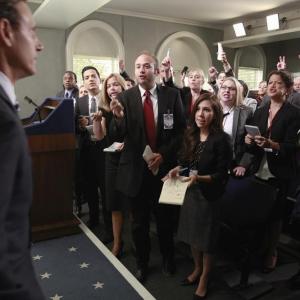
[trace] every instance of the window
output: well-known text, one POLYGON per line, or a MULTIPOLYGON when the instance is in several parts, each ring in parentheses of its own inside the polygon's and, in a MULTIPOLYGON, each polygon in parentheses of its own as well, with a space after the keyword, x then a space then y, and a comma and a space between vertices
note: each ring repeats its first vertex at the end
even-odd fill
POLYGON ((100 74, 101 80, 103 80, 111 73, 115 72, 119 72, 118 62, 117 58, 109 57, 98 57, 82 55, 74 55, 73 58, 73 70, 76 74, 79 82, 78 83, 80 86, 82 79, 81 72, 83 68, 84 67, 89 65, 90 66, 94 66, 98 70, 100 74))
POLYGON ((243 67, 239 67, 238 72, 238 79, 243 80, 248 86, 249 90, 253 89, 257 89, 259 82, 263 80, 263 70, 262 70, 258 68, 243 67))

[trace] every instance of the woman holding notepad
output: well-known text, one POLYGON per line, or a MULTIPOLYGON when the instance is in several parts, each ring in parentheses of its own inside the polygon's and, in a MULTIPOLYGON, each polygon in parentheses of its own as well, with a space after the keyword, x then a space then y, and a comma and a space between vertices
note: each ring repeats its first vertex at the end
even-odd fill
MULTIPOLYGON (((123 196, 115 189, 114 184, 118 168, 121 152, 123 145, 122 143, 115 143, 116 147, 109 147, 105 157, 105 179, 107 210, 112 212, 112 218, 113 236, 114 238, 112 252, 118 259, 121 255, 123 250, 122 234, 123 220, 123 211, 126 207, 126 202, 123 196)), ((109 133, 109 128, 112 115, 110 108, 110 102, 118 96, 121 92, 125 90, 125 81, 118 73, 112 73, 104 80, 102 91, 102 97, 104 105, 103 109, 94 115, 93 130, 97 138, 101 140, 105 136, 107 136, 109 144, 112 143, 109 133)))
POLYGON ((289 181, 296 175, 296 148, 297 132, 300 128, 299 121, 300 119, 299 110, 293 106, 286 100, 292 88, 293 83, 289 74, 281 70, 277 71, 272 71, 267 78, 267 94, 270 98, 270 102, 256 110, 250 124, 258 127, 259 134, 253 134, 249 131, 245 138, 248 150, 254 157, 253 169, 256 177, 263 182, 279 190, 274 207, 271 212, 270 222, 265 236, 267 244, 263 270, 266 273, 274 270, 277 262, 277 257, 276 248, 281 230, 282 217, 284 210, 286 198, 286 194, 289 181))
POLYGON ((182 285, 186 285, 199 284, 193 299, 203 299, 207 293, 208 276, 212 267, 212 260, 215 249, 218 229, 217 222, 218 200, 223 193, 228 174, 229 163, 231 162, 232 153, 229 136, 223 130, 222 122, 223 116, 222 109, 216 97, 209 92, 200 96, 198 100, 196 101, 191 114, 191 126, 185 131, 183 146, 180 152, 180 157, 181 165, 173 169, 169 172, 168 177, 174 177, 179 176, 179 172, 186 166, 189 170, 189 175, 185 180, 190 181, 181 210, 178 232, 178 239, 190 244, 194 262, 194 271, 182 281, 182 285))

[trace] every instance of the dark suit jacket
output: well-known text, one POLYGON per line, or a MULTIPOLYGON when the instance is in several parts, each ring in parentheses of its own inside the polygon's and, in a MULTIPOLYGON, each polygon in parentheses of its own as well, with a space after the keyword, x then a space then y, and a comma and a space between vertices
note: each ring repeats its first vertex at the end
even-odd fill
POLYGON ((298 108, 300 108, 300 93, 293 91, 289 97, 288 98, 288 102, 290 102, 290 103, 298 108))
MULTIPOLYGON (((77 87, 74 87, 74 89, 72 91, 71 97, 68 98, 71 98, 78 99, 79 95, 79 91, 77 87)), ((64 89, 60 91, 59 91, 56 96, 59 97, 64 98, 65 94, 65 89, 64 89)))
POLYGON ((29 214, 32 198, 32 179, 31 162, 28 151, 27 144, 27 140, 21 123, 15 109, 0 85, 0 299, 37 300, 44 299, 35 278, 34 272, 32 266, 29 245, 29 234, 30 230, 29 221, 29 214))
MULTIPOLYGON (((290 179, 294 177, 296 173, 296 157, 295 153, 296 149, 297 133, 300 127, 300 119, 299 110, 288 102, 286 102, 277 113, 272 121, 271 132, 270 136, 271 140, 280 144, 280 150, 277 152, 273 151, 272 153, 266 151, 268 165, 271 172, 274 176, 280 179, 290 179)), ((267 127, 270 105, 270 101, 269 103, 257 109, 250 123, 252 125, 257 125, 262 136, 268 137, 267 127)), ((264 153, 264 150, 254 144, 250 146, 247 146, 248 150, 255 154, 254 172, 257 172, 264 153)))
MULTIPOLYGON (((86 95, 77 100, 76 102, 75 109, 75 130, 78 140, 78 146, 80 150, 91 145, 91 143, 95 143, 90 140, 90 133, 86 130, 80 130, 78 126, 78 120, 80 116, 89 116, 89 97, 90 96, 86 95)), ((107 145, 106 137, 104 139, 96 143, 101 144, 104 149, 107 145)), ((105 110, 101 109, 104 117, 107 119, 107 114, 108 114, 105 110)))
MULTIPOLYGON (((208 183, 202 182, 197 182, 197 184, 203 193, 204 196, 210 201, 214 201, 220 198, 224 191, 228 176, 228 171, 232 157, 232 149, 229 135, 222 131, 217 133, 212 133, 209 135, 202 152, 201 152, 199 157, 196 166, 195 166, 198 172, 198 175, 211 175, 212 181, 208 183)), ((183 163, 182 166, 190 167, 189 164, 183 163)))
POLYGON ((244 139, 246 134, 245 129, 245 124, 249 121, 253 114, 251 108, 244 106, 239 106, 234 108, 233 122, 232 131, 232 137, 234 165, 232 166, 233 168, 237 165, 241 165, 247 168, 251 160, 251 156, 244 155, 246 148, 245 150, 245 146, 244 139), (243 156, 243 161, 242 159, 243 156))
MULTIPOLYGON (((300 93, 294 91, 288 96, 287 101, 298 108, 300 108, 300 93)), ((263 98, 262 102, 260 106, 262 106, 268 104, 270 101, 270 97, 266 95, 263 98)))
MULTIPOLYGON (((112 127, 110 131, 114 136, 115 140, 124 141, 124 148, 120 159, 116 187, 127 196, 133 197, 137 195, 141 187, 144 169, 146 165, 143 159, 142 155, 147 144, 144 125, 143 106, 139 88, 140 87, 136 86, 120 94, 119 98, 125 110, 125 116, 121 121, 114 119, 112 121, 112 127)), ((163 163, 160 167, 158 176, 162 177, 177 163, 176 158, 182 135, 186 125, 180 96, 177 90, 172 88, 159 86, 157 87, 158 103, 158 114, 156 138, 157 152, 161 154, 163 158, 163 163), (174 125, 172 129, 164 129, 164 114, 173 114, 174 125)))
MULTIPOLYGON (((175 85, 171 76, 170 79, 168 81, 164 81, 164 84, 169 87, 175 88, 179 90, 182 101, 184 112, 185 117, 187 122, 189 122, 190 116, 190 108, 192 100, 192 96, 190 87, 184 87, 180 88, 175 85)), ((202 89, 200 92, 200 95, 206 93, 210 93, 207 91, 202 89)))

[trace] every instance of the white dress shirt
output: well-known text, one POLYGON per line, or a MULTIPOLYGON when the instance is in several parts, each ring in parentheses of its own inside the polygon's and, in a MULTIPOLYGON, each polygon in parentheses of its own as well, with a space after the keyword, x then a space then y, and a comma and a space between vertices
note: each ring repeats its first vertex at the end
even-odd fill
POLYGON ((232 107, 228 110, 223 109, 223 114, 225 114, 229 113, 228 115, 224 116, 223 121, 223 127, 225 132, 231 136, 232 136, 233 125, 234 107, 232 107))
POLYGON ((15 106, 18 104, 16 100, 16 96, 14 87, 10 80, 9 79, 5 74, 0 71, 0 84, 4 90, 8 97, 11 102, 12 102, 13 106, 15 106))

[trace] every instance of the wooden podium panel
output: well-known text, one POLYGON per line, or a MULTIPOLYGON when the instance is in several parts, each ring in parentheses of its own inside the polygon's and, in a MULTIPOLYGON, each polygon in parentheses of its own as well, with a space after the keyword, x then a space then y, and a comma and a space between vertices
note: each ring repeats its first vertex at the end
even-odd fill
POLYGON ((79 231, 78 226, 79 222, 73 214, 73 190, 74 168, 75 154, 74 113, 73 101, 65 100, 46 99, 46 101, 41 105, 40 110, 31 117, 23 120, 24 127, 28 137, 28 142, 32 160, 33 182, 33 200, 31 212, 32 239, 35 241, 58 237, 74 233, 79 231))

